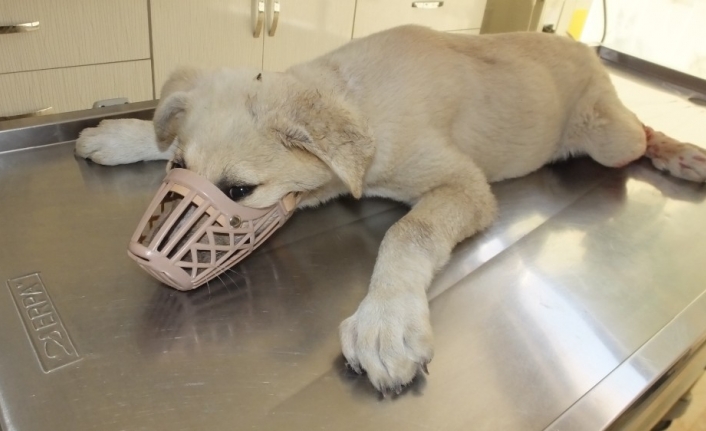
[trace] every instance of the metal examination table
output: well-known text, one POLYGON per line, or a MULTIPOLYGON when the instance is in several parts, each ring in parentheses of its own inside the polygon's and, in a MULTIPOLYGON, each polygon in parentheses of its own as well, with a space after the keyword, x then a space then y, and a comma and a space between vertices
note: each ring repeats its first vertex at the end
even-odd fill
POLYGON ((161 162, 107 168, 74 158, 72 141, 49 146, 88 124, 74 119, 65 123, 0 133, 0 149, 23 149, 0 154, 0 413, 2 430, 371 430, 594 430, 608 427, 636 429, 666 412, 700 375, 706 363, 706 258, 706 188, 661 175, 642 161, 622 170, 607 170, 585 159, 551 166, 525 178, 494 185, 502 213, 495 227, 459 245, 448 267, 438 275, 429 293, 436 352, 428 377, 420 377, 399 396, 382 399, 363 377, 346 370, 339 349, 336 326, 356 309, 365 292, 383 233, 407 211, 398 204, 382 200, 342 201, 299 213, 257 252, 217 282, 188 293, 175 292, 146 275, 126 255, 126 243, 165 172, 161 162))

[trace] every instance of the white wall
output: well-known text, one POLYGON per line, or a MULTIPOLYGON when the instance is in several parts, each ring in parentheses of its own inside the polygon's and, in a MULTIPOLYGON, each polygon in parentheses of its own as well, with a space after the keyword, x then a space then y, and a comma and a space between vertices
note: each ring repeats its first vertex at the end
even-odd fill
MULTIPOLYGON (((706 0, 607 0, 608 28, 604 45, 609 48, 698 77, 706 79, 706 0)), ((600 40, 603 25, 602 16, 602 0, 595 0, 586 26, 581 39, 589 44, 600 40)))

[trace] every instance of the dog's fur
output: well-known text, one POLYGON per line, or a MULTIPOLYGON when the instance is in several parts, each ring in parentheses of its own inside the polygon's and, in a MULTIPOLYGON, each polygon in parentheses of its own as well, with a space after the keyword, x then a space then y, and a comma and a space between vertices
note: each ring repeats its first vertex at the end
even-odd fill
POLYGON ((405 26, 356 40, 331 53, 282 73, 241 70, 198 71, 185 69, 175 72, 164 86, 152 123, 135 120, 104 121, 98 128, 85 130, 76 144, 77 155, 108 165, 158 159, 174 159, 220 186, 258 185, 254 192, 239 202, 249 207, 269 207, 289 192, 303 192, 301 207, 317 205, 342 194, 386 197, 411 204, 412 210, 388 231, 381 245, 368 293, 355 313, 339 326, 343 353, 353 370, 365 370, 371 382, 380 390, 399 389, 433 358, 432 335, 425 291, 458 242, 490 225, 496 216, 496 203, 488 183, 527 174, 554 160, 582 153, 609 167, 621 167, 647 154, 657 167, 681 178, 703 182, 706 178, 706 159, 701 148, 678 142, 647 128, 620 102, 608 76, 594 52, 586 46, 562 37, 533 33, 469 36, 442 33, 415 26, 405 26))

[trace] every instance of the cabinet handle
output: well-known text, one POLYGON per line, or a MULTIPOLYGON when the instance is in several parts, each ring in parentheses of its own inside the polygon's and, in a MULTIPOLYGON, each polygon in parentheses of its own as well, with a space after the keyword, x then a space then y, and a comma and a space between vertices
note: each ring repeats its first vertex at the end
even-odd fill
POLYGON ((416 1, 412 3, 412 7, 414 8, 427 9, 434 9, 442 7, 445 3, 442 1, 416 1))
POLYGON ((259 38, 261 34, 264 22, 265 6, 265 0, 253 0, 254 27, 253 32, 253 38, 259 38))
POLYGON ((36 22, 31 22, 12 25, 4 26, 0 26, 0 34, 4 34, 19 33, 29 32, 38 30, 39 26, 39 21, 34 21, 36 22))
POLYGON ((10 116, 0 116, 0 121, 13 120, 17 119, 33 117, 48 114, 53 111, 53 107, 48 107, 43 109, 23 114, 16 115, 10 116))
POLYGON ((277 29, 279 16, 280 12, 280 0, 273 0, 272 8, 272 19, 269 25, 269 29, 268 36, 274 36, 277 29))

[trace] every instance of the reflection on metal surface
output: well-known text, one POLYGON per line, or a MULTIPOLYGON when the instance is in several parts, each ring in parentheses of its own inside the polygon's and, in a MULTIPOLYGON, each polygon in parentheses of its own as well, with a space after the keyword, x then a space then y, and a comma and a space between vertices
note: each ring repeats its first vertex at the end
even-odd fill
POLYGON ((238 266, 193 292, 176 292, 143 273, 123 253, 129 237, 164 176, 163 163, 145 163, 107 168, 74 157, 71 143, 0 155, 0 218, 0 276, 7 280, 39 269, 84 359, 49 375, 40 370, 9 295, 0 295, 0 409, 8 429, 43 430, 59 419, 67 429, 133 429, 170 430, 241 428, 303 430, 322 428, 357 431, 369 429, 527 430, 555 429, 590 430, 609 425, 706 332, 706 313, 695 300, 704 292, 706 231, 699 228, 706 214, 706 189, 657 173, 644 161, 622 170, 606 169, 584 159, 548 167, 524 178, 492 185, 500 204, 500 220, 487 231, 460 244, 429 292, 436 342, 430 377, 420 377, 398 397, 381 400, 366 378, 347 371, 340 353, 337 328, 365 295, 380 243, 387 229, 408 211, 406 207, 389 201, 344 199, 318 209, 298 212, 270 240, 238 266), (66 243, 81 244, 67 253, 66 243))
POLYGON ((672 407, 672 403, 688 390, 703 373, 706 366, 706 351, 704 327, 706 323, 706 293, 703 293, 635 353, 612 372, 585 396, 546 429, 554 431, 570 429, 579 431, 601 429, 638 431, 648 429, 672 407))

